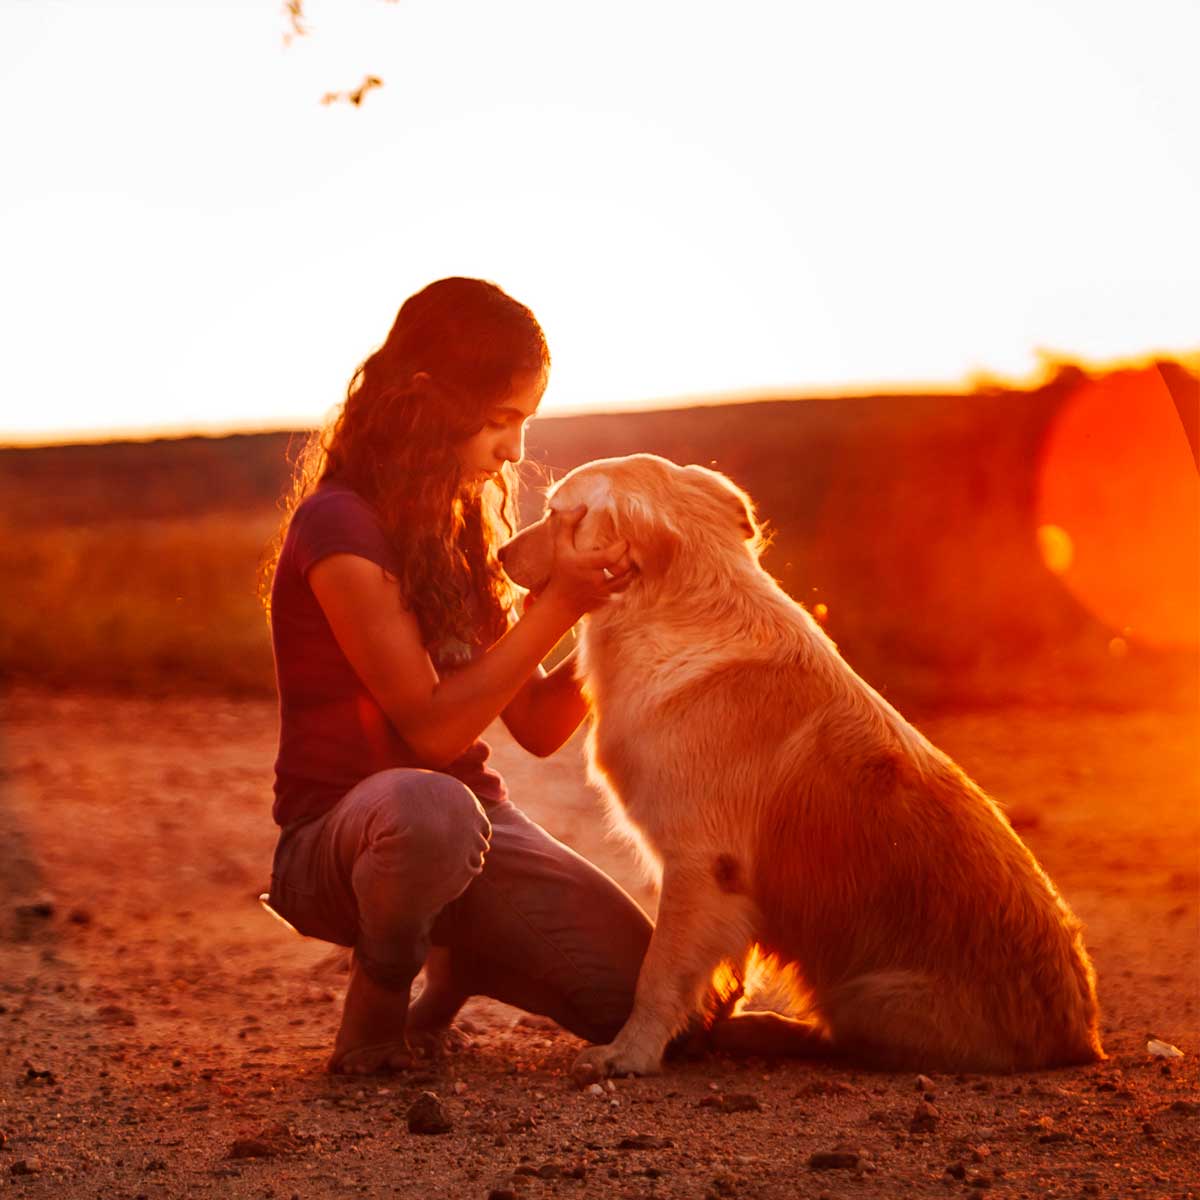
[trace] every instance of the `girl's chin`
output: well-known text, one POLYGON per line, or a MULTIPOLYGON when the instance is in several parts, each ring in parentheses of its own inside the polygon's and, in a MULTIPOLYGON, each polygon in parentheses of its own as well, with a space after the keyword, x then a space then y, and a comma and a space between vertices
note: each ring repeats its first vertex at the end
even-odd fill
POLYGON ((460 482, 460 488, 466 494, 477 496, 484 490, 488 483, 495 482, 495 477, 483 472, 472 475, 462 475, 460 482))

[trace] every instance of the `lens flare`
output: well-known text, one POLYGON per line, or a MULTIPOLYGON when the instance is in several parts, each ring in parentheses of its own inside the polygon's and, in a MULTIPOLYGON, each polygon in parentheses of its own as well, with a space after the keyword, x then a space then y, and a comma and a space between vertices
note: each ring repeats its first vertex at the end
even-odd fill
POLYGON ((1074 554, 1073 544, 1070 535, 1058 525, 1046 524, 1039 526, 1037 530, 1038 546, 1043 563, 1051 572, 1057 575, 1065 574, 1071 564, 1074 554))
POLYGON ((1109 651, 1117 658, 1137 644, 1156 647, 1188 647, 1200 643, 1200 482, 1180 414, 1157 368, 1149 367, 1084 381, 1064 403, 1046 440, 1038 483, 1036 538, 1042 561, 1095 617, 1108 625, 1114 635, 1109 651))

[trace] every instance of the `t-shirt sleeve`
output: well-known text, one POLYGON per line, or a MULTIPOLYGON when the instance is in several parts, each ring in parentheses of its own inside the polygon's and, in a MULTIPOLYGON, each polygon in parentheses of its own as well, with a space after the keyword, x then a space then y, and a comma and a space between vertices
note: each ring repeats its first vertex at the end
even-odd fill
POLYGON ((320 560, 334 554, 347 553, 368 559, 394 574, 398 573, 397 556, 377 517, 365 501, 352 493, 341 491, 324 493, 318 492, 305 500, 293 517, 294 552, 296 565, 303 577, 320 560))

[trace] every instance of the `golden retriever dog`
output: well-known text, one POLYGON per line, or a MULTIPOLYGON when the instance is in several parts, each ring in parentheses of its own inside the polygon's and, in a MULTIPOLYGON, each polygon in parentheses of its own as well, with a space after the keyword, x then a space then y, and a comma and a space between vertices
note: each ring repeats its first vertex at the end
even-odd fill
POLYGON ((739 1019, 783 1035, 767 1041, 782 1050, 831 1054, 883 1069, 1008 1072, 1101 1060, 1094 975, 1076 919, 994 802, 848 666, 816 622, 759 566, 762 539, 751 502, 728 478, 709 470, 640 454, 586 464, 565 476, 549 495, 547 514, 503 547, 500 560, 513 581, 536 592, 552 571, 555 511, 587 505, 575 542, 592 547, 625 537, 636 572, 633 583, 584 620, 578 669, 595 713, 589 739, 590 773, 662 882, 657 924, 638 981, 634 1011, 612 1044, 584 1050, 575 1073, 655 1073, 668 1043, 696 1017, 722 964, 740 977, 753 949, 785 968, 805 1000, 806 1020, 724 1017, 725 1044, 737 1046, 739 1019))

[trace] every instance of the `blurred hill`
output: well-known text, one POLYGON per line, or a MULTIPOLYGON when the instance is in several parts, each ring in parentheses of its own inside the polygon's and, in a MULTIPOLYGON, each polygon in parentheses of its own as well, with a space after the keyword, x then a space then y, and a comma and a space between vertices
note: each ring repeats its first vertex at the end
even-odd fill
MULTIPOLYGON (((1082 602, 1063 563, 1049 569, 1040 513, 1050 434, 1082 393, 1120 389, 1118 416, 1135 442, 1147 413, 1172 406, 1181 453, 1195 455, 1199 387, 1194 373, 1170 362, 1095 379, 1069 367, 1036 391, 984 390, 969 394, 783 400, 663 411, 540 418, 530 430, 523 509, 528 517, 540 508, 540 484, 589 459, 645 451, 721 469, 749 492, 775 535, 764 564, 799 601, 825 607, 823 620, 847 658, 869 681, 902 704, 1084 703, 1109 705, 1193 703, 1197 678, 1196 646, 1156 644, 1082 602)), ((298 450, 303 436, 284 433, 0 450, 0 672, 57 683, 140 688, 266 690, 272 687, 269 640, 254 592, 255 564, 277 521, 276 503, 286 481, 289 443, 298 450)), ((1111 573, 1142 572, 1145 588, 1177 588, 1178 562, 1200 563, 1200 513, 1174 512, 1167 535, 1179 558, 1158 584, 1158 564, 1111 560, 1111 573)), ((1082 464, 1113 503, 1140 485, 1097 460, 1082 464)))

